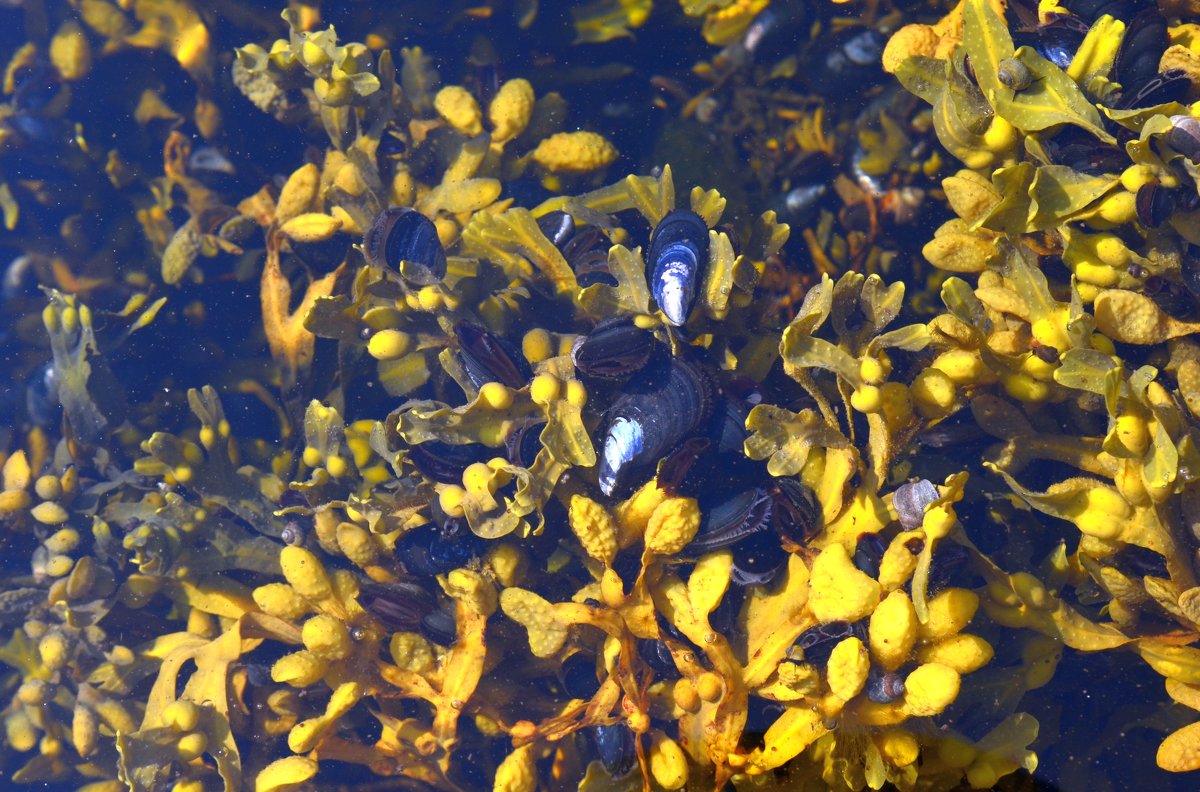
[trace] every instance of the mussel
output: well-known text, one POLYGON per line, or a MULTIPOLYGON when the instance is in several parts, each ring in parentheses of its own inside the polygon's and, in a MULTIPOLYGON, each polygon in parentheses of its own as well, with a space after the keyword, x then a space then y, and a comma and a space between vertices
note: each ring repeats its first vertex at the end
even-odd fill
POLYGON ((609 412, 601 445, 602 450, 599 472, 599 486, 605 495, 627 488, 669 451, 707 422, 714 399, 714 389, 709 377, 699 366, 680 359, 671 359, 665 366, 665 374, 653 367, 640 373, 614 402, 609 412))
POLYGON ((609 778, 617 778, 630 772, 637 761, 636 737, 624 722, 610 725, 599 725, 591 728, 591 736, 596 748, 596 752, 609 778))
POLYGON ((545 421, 524 422, 514 427, 505 440, 506 454, 509 461, 518 466, 528 468, 532 466, 537 456, 545 446, 541 440, 541 435, 547 424, 545 421))
POLYGON ((506 341, 480 325, 462 321, 455 325, 454 330, 459 346, 459 358, 468 377, 477 388, 488 382, 498 382, 510 388, 519 388, 529 383, 532 376, 532 370, 523 355, 506 341))
POLYGON ((444 483, 460 483, 464 471, 470 464, 486 461, 495 455, 493 450, 480 444, 450 444, 437 441, 429 441, 409 447, 408 460, 413 463, 422 474, 436 481, 444 483))
POLYGON ((761 11, 747 27, 742 37, 741 45, 753 60, 762 65, 769 66, 795 53, 800 45, 808 39, 813 22, 813 8, 802 0, 785 0, 785 2, 776 2, 761 11))
POLYGON ((553 211, 537 219, 537 225, 544 235, 557 247, 561 249, 572 237, 575 232, 575 224, 573 218, 567 213, 560 211, 553 211))
POLYGON ((691 210, 674 210, 662 218, 651 235, 647 264, 647 278, 654 299, 670 324, 681 327, 686 321, 694 305, 708 260, 709 250, 709 230, 703 219, 691 210))
POLYGON ((1158 74, 1160 60, 1169 43, 1166 19, 1154 6, 1137 13, 1128 23, 1114 66, 1114 77, 1127 93, 1132 87, 1142 85, 1158 74))
POLYGON ((687 548, 689 552, 701 554, 732 545, 751 535, 767 528, 771 518, 772 500, 766 490, 755 486, 702 511, 703 517, 699 531, 687 548))
POLYGON ((619 319, 601 324, 590 333, 579 337, 572 349, 572 359, 577 371, 585 377, 603 379, 617 379, 629 376, 646 366, 658 345, 652 333, 637 327, 628 319, 619 319))
POLYGON ((1089 25, 1076 17, 1064 14, 1055 16, 1053 20, 1046 24, 1038 26, 1036 30, 1017 34, 1013 41, 1019 46, 1030 46, 1042 57, 1064 70, 1068 68, 1075 53, 1087 34, 1089 25))
POLYGON ((824 664, 828 659, 834 648, 842 639, 856 635, 855 628, 847 622, 837 621, 813 627, 803 632, 796 640, 794 646, 802 651, 802 657, 805 662, 813 664, 824 664))
POLYGON ((358 599, 363 608, 374 617, 389 631, 416 631, 420 626, 423 619, 437 607, 436 597, 425 587, 416 582, 402 581, 388 584, 372 583, 365 583, 361 585, 358 599))
POLYGON ((62 413, 58 389, 58 373, 53 361, 49 361, 34 371, 30 376, 25 389, 26 405, 26 412, 32 422, 40 427, 51 427, 59 423, 62 413))
POLYGON ((1135 204, 1138 221, 1149 228, 1155 228, 1167 222, 1176 209, 1174 192, 1158 184, 1145 184, 1136 193, 1135 204))
POLYGON ((446 253, 439 239, 436 226, 430 220, 414 210, 401 207, 392 207, 381 212, 372 223, 364 236, 363 251, 369 263, 398 272, 405 280, 418 285, 429 285, 440 282, 447 272, 446 253))
POLYGON ((1103 15, 1108 15, 1120 20, 1127 21, 1133 18, 1142 10, 1154 7, 1154 0, 1070 0, 1066 5, 1070 12, 1092 23, 1103 15))
POLYGON ((431 611, 423 616, 420 623, 420 632, 426 639, 438 645, 448 647, 454 645, 457 637, 457 626, 454 612, 443 608, 431 611))
POLYGON ((769 586, 786 566, 789 554, 783 550, 777 537, 770 533, 756 532, 733 548, 733 562, 730 579, 733 584, 745 588, 759 586, 769 586))
POLYGON ((455 568, 462 567, 481 554, 483 548, 482 541, 471 532, 462 518, 446 518, 441 526, 423 526, 406 535, 396 547, 396 555, 411 574, 431 577, 447 573, 455 568))
MULTIPOLYGON (((543 234, 558 248, 574 272, 579 286, 583 288, 597 283, 616 287, 617 282, 608 269, 608 251, 611 244, 599 226, 591 225, 580 228, 572 216, 562 211, 553 211, 537 219, 538 225, 543 234)), ((599 221, 599 216, 591 219, 599 221)))

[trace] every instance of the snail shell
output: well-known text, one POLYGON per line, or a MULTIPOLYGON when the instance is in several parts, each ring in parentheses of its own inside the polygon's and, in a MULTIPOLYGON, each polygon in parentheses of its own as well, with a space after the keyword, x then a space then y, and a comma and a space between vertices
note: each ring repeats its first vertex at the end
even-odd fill
POLYGON ((1172 127, 1166 136, 1167 142, 1177 151, 1188 159, 1194 164, 1200 164, 1200 119, 1185 115, 1175 115, 1170 118, 1172 127))
POLYGON ((904 528, 908 530, 916 529, 922 524, 926 507, 940 497, 936 486, 926 478, 915 482, 903 485, 897 489, 893 495, 893 505, 904 528))
POLYGON ((1015 91, 1019 91, 1029 87, 1034 79, 1034 75, 1025 63, 1013 57, 1001 59, 997 68, 997 77, 1002 84, 1015 91))

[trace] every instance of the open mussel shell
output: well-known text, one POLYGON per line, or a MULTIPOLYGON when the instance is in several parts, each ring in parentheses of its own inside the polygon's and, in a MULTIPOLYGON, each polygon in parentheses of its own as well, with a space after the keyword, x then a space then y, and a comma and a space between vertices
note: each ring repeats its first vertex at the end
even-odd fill
POLYGON ((709 247, 709 231, 703 219, 691 210, 674 210, 663 217, 652 233, 647 262, 647 276, 651 294, 670 325, 682 326, 686 321, 694 305, 708 263, 709 247))
POLYGON ((497 382, 514 389, 524 387, 532 378, 532 370, 522 354, 507 342, 480 325, 462 321, 455 325, 454 330, 459 346, 459 358, 468 377, 477 389, 487 382, 497 382))
POLYGON ((363 250, 369 263, 398 272, 405 280, 418 285, 430 285, 440 282, 446 274, 447 266, 446 254, 438 236, 434 223, 415 210, 399 207, 385 209, 376 217, 364 236, 363 250))
POLYGON ((572 357, 576 370, 585 377, 601 379, 619 379, 632 375, 647 365, 657 345, 652 333, 635 326, 631 320, 622 319, 601 324, 589 334, 579 337, 572 349, 572 357))
POLYGON ((654 464, 687 437, 706 423, 711 412, 714 397, 713 386, 707 374, 695 364, 672 358, 666 365, 665 376, 649 369, 641 372, 611 406, 600 446, 602 451, 599 467, 599 486, 606 496, 630 487, 651 474, 654 464))

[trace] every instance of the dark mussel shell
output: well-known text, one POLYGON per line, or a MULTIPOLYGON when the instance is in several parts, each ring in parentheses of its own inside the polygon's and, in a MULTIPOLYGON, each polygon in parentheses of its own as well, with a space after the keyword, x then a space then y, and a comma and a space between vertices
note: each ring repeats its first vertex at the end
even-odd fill
POLYGON ((636 737, 625 723, 591 727, 590 735, 596 747, 596 752, 605 770, 612 779, 623 776, 631 771, 637 760, 636 737))
POLYGON ((512 464, 527 468, 532 466, 538 454, 544 447, 540 437, 547 424, 545 421, 523 423, 514 428, 505 439, 505 446, 507 457, 512 464))
POLYGON ((527 385, 532 378, 532 370, 522 354, 506 341, 479 325, 467 322, 459 322, 453 327, 459 346, 459 358, 468 377, 476 388, 488 382, 497 382, 514 389, 527 385))
POLYGON ((1200 249, 1193 247, 1189 247, 1182 256, 1180 267, 1180 274, 1183 285, 1193 298, 1200 299, 1200 249))
POLYGON ((1062 165, 1090 174, 1118 172, 1128 165, 1128 158, 1123 149, 1097 141, 1094 137, 1080 129, 1074 128, 1064 128, 1044 142, 1046 151, 1055 164, 1062 165))
POLYGON ((560 251, 575 274, 578 285, 584 287, 599 284, 618 286, 617 282, 608 269, 608 251, 612 243, 599 227, 589 226, 581 229, 571 215, 561 211, 553 211, 537 219, 540 230, 560 251))
POLYGON ((837 621, 813 627, 803 632, 797 639, 794 646, 803 651, 803 661, 816 665, 824 664, 828 659, 834 647, 843 639, 855 635, 854 627, 849 622, 837 621))
POLYGON ((1034 31, 1026 33, 1020 33, 1014 36, 1014 42, 1019 46, 1030 46, 1042 57, 1064 70, 1068 68, 1075 53, 1086 35, 1089 26, 1078 18, 1068 15, 1060 15, 1048 24, 1040 26, 1034 31))
POLYGON ((1183 70, 1175 69, 1156 74, 1141 83, 1134 83, 1129 87, 1124 89, 1115 105, 1115 109, 1130 109, 1154 106, 1171 102, 1183 102, 1192 84, 1183 70))
POLYGON ((798 545, 804 545, 823 528, 822 513, 813 494, 804 484, 793 478, 780 478, 775 481, 770 489, 772 500, 771 526, 775 533, 783 539, 798 545))
POLYGON ((785 0, 785 2, 776 2, 761 11, 747 27, 741 41, 743 47, 759 64, 770 65, 795 53, 800 43, 807 40, 813 23, 813 11, 811 5, 801 0, 785 0))
POLYGON ((575 233, 562 247, 561 251, 576 275, 578 285, 582 288, 598 284, 613 286, 619 285, 617 279, 611 274, 608 263, 608 252, 612 243, 599 227, 589 227, 575 233))
POLYGON ((476 462, 485 462, 495 456, 495 451, 480 444, 468 444, 454 445, 433 440, 410 446, 407 457, 417 468, 425 476, 441 483, 461 483, 463 473, 468 466, 476 462))
POLYGON ((537 219, 537 225, 547 239, 560 249, 572 238, 575 232, 575 224, 573 218, 567 213, 560 211, 553 211, 537 219))
POLYGON ((659 678, 675 678, 680 675, 669 647, 664 641, 653 639, 638 639, 638 655, 650 668, 654 670, 659 678))
POLYGON ((1114 79, 1127 90, 1132 86, 1141 85, 1157 75, 1161 58, 1168 45, 1168 36, 1166 20, 1156 8, 1151 7, 1140 12, 1129 21, 1114 66, 1114 79))
POLYGON ((57 370, 52 360, 35 369, 29 377, 25 389, 26 414, 33 423, 42 427, 53 427, 61 421, 62 410, 59 395, 57 370))
POLYGON ((1200 318, 1200 292, 1196 292, 1191 284, 1199 280, 1190 275, 1186 258, 1182 270, 1182 284, 1164 276, 1152 275, 1146 278, 1142 287, 1142 293, 1151 298, 1160 309, 1177 319, 1184 321, 1194 321, 1200 318))
POLYGON ((358 597, 360 605, 390 631, 414 631, 420 627, 423 619, 437 607, 437 599, 427 588, 415 582, 384 583, 362 583, 358 597))
POLYGON ((646 366, 658 345, 652 333, 635 326, 631 319, 618 319, 600 324, 590 333, 578 339, 572 349, 572 359, 577 370, 583 377, 602 379, 619 379, 632 375, 646 366))
POLYGON ((429 612, 423 616, 420 622, 420 632, 427 639, 433 643, 441 646, 450 647, 456 642, 457 634, 457 627, 454 613, 444 609, 437 609, 429 612))
POLYGON ((1167 221, 1175 210, 1175 204, 1174 193, 1161 185, 1147 184, 1138 189, 1136 196, 1135 203, 1138 220, 1144 225, 1151 228, 1158 227, 1167 221))
POLYGON ((940 542, 934 550, 929 578, 927 585, 927 594, 931 597, 948 587, 959 578, 970 562, 970 553, 963 545, 947 542, 940 542))
POLYGON ((789 555, 783 550, 777 537, 769 532, 756 532, 734 546, 732 551, 734 555, 730 581, 739 587, 769 586, 786 566, 789 555))
POLYGON ((674 210, 662 218, 651 235, 647 264, 647 278, 652 295, 669 323, 675 326, 683 326, 692 310, 708 263, 709 249, 709 230, 703 219, 691 210, 674 210))
POLYGON ((1093 22, 1103 15, 1108 15, 1120 20, 1127 21, 1132 19, 1140 12, 1145 9, 1154 7, 1154 0, 1068 0, 1066 7, 1072 13, 1089 22, 1093 22))
POLYGON ((655 463, 691 434, 706 423, 712 409, 714 390, 708 375, 695 364, 672 358, 666 365, 665 375, 647 370, 640 373, 614 402, 609 411, 601 447, 602 451, 599 469, 599 486, 606 496, 628 488, 640 477, 650 471, 655 463))
POLYGON ((399 207, 393 207, 385 210, 376 217, 364 236, 363 248, 368 262, 374 266, 385 267, 399 273, 405 280, 418 285, 430 285, 440 282, 446 274, 447 266, 446 254, 433 222, 415 210, 399 207))
POLYGON ((566 693, 573 698, 586 699, 591 699, 599 689, 600 685, 597 675, 595 658, 583 652, 577 652, 566 659, 562 664, 561 673, 563 685, 566 693))
POLYGON ((409 573, 432 577, 466 565, 483 552, 483 541, 472 533, 463 519, 449 517, 440 527, 433 525, 419 528, 406 535, 396 547, 396 554, 409 573))
POLYGON ((694 436, 686 440, 660 462, 657 468, 656 480, 660 488, 667 492, 678 492, 688 480, 694 466, 702 458, 712 445, 712 440, 703 436, 694 436))
POLYGON ((741 492, 717 504, 703 510, 703 516, 699 530, 687 548, 688 552, 700 554, 730 546, 768 527, 772 511, 772 499, 764 488, 755 487, 741 492))

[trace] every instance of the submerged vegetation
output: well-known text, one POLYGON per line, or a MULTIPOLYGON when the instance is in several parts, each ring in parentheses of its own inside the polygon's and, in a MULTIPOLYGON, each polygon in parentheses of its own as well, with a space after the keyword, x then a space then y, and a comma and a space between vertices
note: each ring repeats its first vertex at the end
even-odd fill
POLYGON ((80 790, 279 790, 397 783, 432 789, 1014 789, 1046 774, 1067 788, 1118 788, 1136 773, 1193 779, 1200 757, 1200 209, 1200 19, 1187 0, 962 0, 955 4, 592 0, 560 18, 536 1, 387 10, 291 2, 281 15, 217 0, 22 0, 0 9, 21 33, 7 57, 0 114, 0 246, 7 255, 0 336, 8 376, 0 393, 0 605, 5 779, 80 790))

